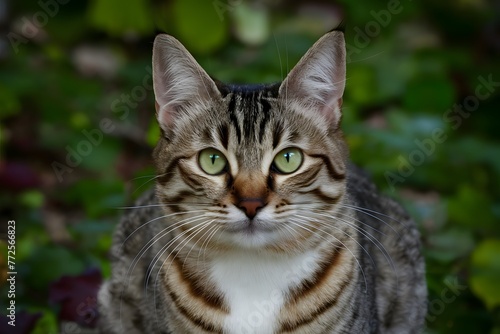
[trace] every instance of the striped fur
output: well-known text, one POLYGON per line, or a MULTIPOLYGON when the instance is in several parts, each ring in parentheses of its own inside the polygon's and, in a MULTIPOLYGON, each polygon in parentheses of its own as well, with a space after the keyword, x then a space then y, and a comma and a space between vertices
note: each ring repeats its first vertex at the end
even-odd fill
POLYGON ((177 40, 165 35, 157 37, 153 53, 154 79, 158 119, 163 133, 153 154, 158 172, 156 192, 148 192, 122 221, 116 232, 112 251, 113 259, 112 278, 102 287, 99 298, 102 316, 100 326, 102 333, 222 333, 226 334, 323 333, 418 333, 423 324, 426 300, 423 260, 419 250, 419 236, 412 221, 396 203, 380 195, 361 170, 348 163, 347 150, 339 124, 341 117, 340 108, 345 79, 345 50, 342 32, 333 31, 321 38, 309 51, 281 84, 244 86, 223 84, 212 80, 177 40), (210 175, 202 171, 197 161, 199 152, 207 148, 215 148, 227 158, 228 166, 221 174, 210 175), (288 174, 279 173, 272 164, 277 152, 290 147, 300 148, 304 160, 295 172, 288 174), (245 201, 261 203, 253 217, 248 215, 247 208, 239 204, 245 201))

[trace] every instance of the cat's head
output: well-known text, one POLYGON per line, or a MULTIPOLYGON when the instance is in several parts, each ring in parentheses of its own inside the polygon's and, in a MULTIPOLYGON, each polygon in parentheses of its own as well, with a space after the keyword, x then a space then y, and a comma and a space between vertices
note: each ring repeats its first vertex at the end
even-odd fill
POLYGON ((317 221, 329 221, 321 214, 332 214, 344 197, 347 151, 340 128, 342 96, 345 84, 345 45, 343 32, 333 30, 317 41, 280 84, 244 86, 222 84, 211 79, 184 47, 173 36, 159 35, 155 40, 153 52, 153 74, 157 116, 162 134, 154 153, 158 176, 157 192, 172 222, 176 222, 181 230, 201 240, 217 234, 213 240, 223 244, 251 248, 287 248, 313 241, 325 226, 317 221))

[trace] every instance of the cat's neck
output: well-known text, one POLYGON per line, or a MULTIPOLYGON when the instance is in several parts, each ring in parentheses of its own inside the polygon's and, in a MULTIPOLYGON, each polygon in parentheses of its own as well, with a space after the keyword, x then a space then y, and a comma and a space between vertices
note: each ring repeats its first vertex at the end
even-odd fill
MULTIPOLYGON (((341 250, 339 245, 332 247, 332 242, 326 242, 322 245, 303 252, 288 254, 246 250, 242 250, 223 253, 210 260, 208 274, 215 287, 225 296, 225 300, 231 312, 225 321, 225 328, 228 333, 274 333, 283 308, 290 302, 289 298, 303 289, 305 282, 312 282, 322 275, 323 271, 332 268, 341 272, 345 272, 347 267, 352 266, 348 252, 341 250), (332 260, 341 257, 348 260, 337 262, 337 266, 331 266, 332 260), (252 323, 259 319, 258 330, 252 328, 252 323)), ((354 244, 347 244, 353 250, 357 249, 354 244)), ((334 275, 330 279, 336 279, 334 275)))
POLYGON ((281 254, 246 251, 229 252, 220 255, 211 261, 210 268, 210 278, 214 283, 217 289, 221 291, 231 311, 225 322, 226 330, 230 333, 238 333, 244 331, 253 333, 252 328, 253 318, 259 318, 259 333, 273 333, 276 325, 276 318, 286 299, 287 292, 309 276, 318 268, 320 254, 317 249, 300 254, 281 254))

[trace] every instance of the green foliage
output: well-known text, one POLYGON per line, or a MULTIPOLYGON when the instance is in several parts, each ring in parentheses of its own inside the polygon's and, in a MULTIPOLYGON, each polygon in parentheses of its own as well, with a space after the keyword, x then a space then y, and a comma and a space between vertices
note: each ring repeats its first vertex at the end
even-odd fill
MULTIPOLYGON (((33 333, 57 332, 59 306, 48 303, 47 288, 63 275, 78 275, 92 267, 98 267, 106 278, 110 272, 108 254, 114 227, 125 207, 154 184, 155 173, 151 164, 151 150, 161 133, 155 119, 150 67, 152 42, 156 32, 167 32, 177 37, 212 76, 226 82, 251 83, 280 81, 318 37, 345 18, 348 50, 347 79, 343 105, 343 125, 353 161, 368 170, 382 191, 402 201, 421 229, 429 292, 428 333, 500 333, 500 156, 498 120, 500 70, 496 15, 486 2, 465 1, 455 2, 400 2, 400 12, 383 17, 392 2, 382 1, 295 1, 292 8, 287 2, 176 0, 169 1, 135 0, 93 0, 62 3, 36 34, 26 38, 23 22, 44 9, 36 2, 13 2, 7 27, 26 40, 0 54, 0 177, 2 216, 16 220, 16 261, 19 274, 17 306, 31 313, 42 312, 33 333), (452 110, 476 99, 478 103, 461 114, 452 110), (495 82, 490 90, 478 89, 488 77, 495 82), (68 168, 58 174, 53 168, 54 161, 68 168), (112 131, 102 127, 106 119, 112 131), (490 95, 479 99, 478 91, 490 95), (450 281, 456 290, 450 295, 450 281), (388 175, 400 177, 392 182, 388 175)), ((6 243, 0 240, 0 274, 5 275, 6 243)), ((6 285, 2 285, 0 293, 6 296, 6 285)))
POLYGON ((472 255, 472 267, 473 273, 470 279, 471 287, 476 295, 478 295, 486 304, 491 309, 500 305, 500 288, 499 290, 498 285, 500 274, 500 241, 496 240, 486 239, 481 242, 472 255))
POLYGON ((90 21, 95 27, 103 30, 113 35, 120 35, 124 32, 131 32, 143 34, 151 33, 154 27, 151 21, 151 11, 149 2, 146 0, 128 0, 126 4, 119 0, 94 0, 90 9, 90 21))
POLYGON ((225 25, 225 21, 220 18, 213 7, 213 3, 209 1, 187 0, 174 0, 172 9, 176 32, 177 32, 181 41, 185 41, 186 46, 193 52, 202 53, 208 53, 222 46, 228 38, 228 31, 225 25))

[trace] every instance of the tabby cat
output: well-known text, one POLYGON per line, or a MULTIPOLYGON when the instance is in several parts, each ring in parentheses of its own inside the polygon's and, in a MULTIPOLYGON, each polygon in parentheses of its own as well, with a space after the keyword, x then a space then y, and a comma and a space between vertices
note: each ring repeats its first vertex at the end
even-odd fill
POLYGON ((153 46, 153 77, 158 122, 161 128, 161 137, 153 153, 158 175, 156 189, 147 193, 129 210, 116 230, 112 251, 112 276, 99 291, 100 331, 104 333, 189 333, 260 334, 283 333, 417 333, 422 330, 426 308, 426 286, 418 233, 413 222, 397 203, 379 194, 364 172, 348 161, 348 151, 340 128, 342 99, 346 78, 345 42, 343 32, 334 29, 317 41, 281 83, 265 85, 227 85, 211 79, 184 47, 170 35, 158 35, 153 46))

